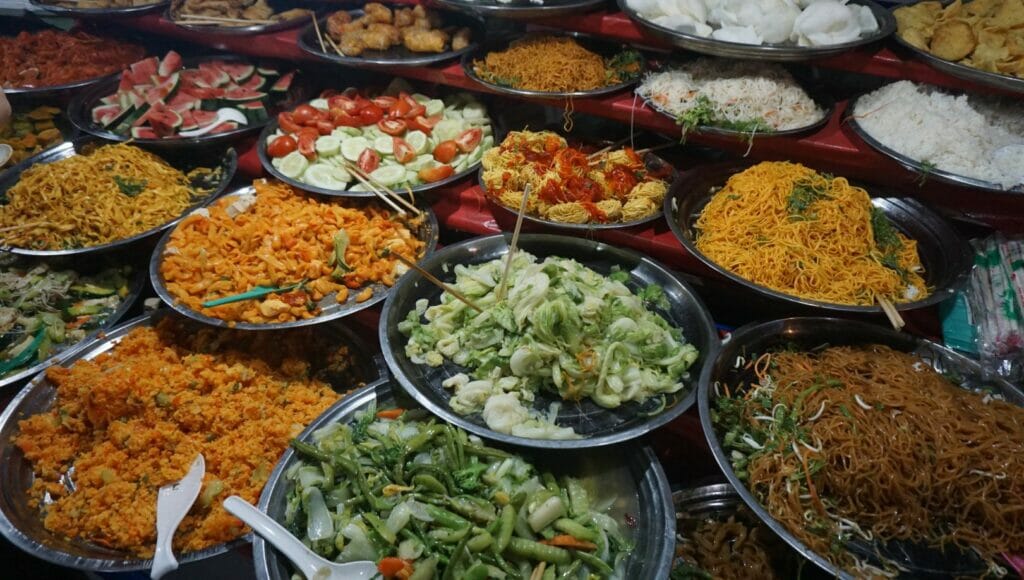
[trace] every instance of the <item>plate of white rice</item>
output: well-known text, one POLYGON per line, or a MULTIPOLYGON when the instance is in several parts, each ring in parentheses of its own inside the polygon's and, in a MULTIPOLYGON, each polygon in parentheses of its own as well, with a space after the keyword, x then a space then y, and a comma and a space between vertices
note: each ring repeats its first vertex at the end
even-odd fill
POLYGON ((931 86, 905 81, 899 81, 863 95, 850 104, 848 121, 855 132, 870 145, 908 168, 922 175, 957 184, 998 191, 1024 192, 1024 104, 974 95, 948 93, 931 86))
POLYGON ((696 58, 648 74, 635 91, 653 109, 675 120, 682 128, 684 135, 689 132, 731 134, 745 137, 790 135, 814 130, 826 123, 830 116, 831 108, 812 98, 787 69, 778 64, 710 58, 696 58))

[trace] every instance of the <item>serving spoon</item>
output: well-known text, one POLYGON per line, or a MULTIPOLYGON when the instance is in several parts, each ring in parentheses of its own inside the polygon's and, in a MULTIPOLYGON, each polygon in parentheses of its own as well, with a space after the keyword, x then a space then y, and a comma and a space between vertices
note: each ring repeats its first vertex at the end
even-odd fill
POLYGON ((251 527, 255 532, 285 555, 309 580, 367 580, 379 576, 376 564, 370 561, 361 561, 345 563, 332 562, 320 556, 305 546, 301 541, 270 517, 239 496, 230 496, 222 503, 225 509, 251 527))
POLYGON ((200 491, 205 473, 205 463, 203 455, 199 454, 192 464, 187 474, 179 482, 163 486, 159 489, 157 501, 157 541, 151 571, 151 580, 158 580, 165 574, 178 568, 178 563, 173 553, 172 542, 175 531, 195 501, 200 491))
POLYGON ((13 154, 13 149, 10 145, 6 144, 0 144, 0 167, 6 164, 13 154))
POLYGON ((205 127, 190 131, 183 131, 179 133, 179 137, 188 138, 201 136, 211 132, 214 128, 227 121, 233 121, 242 124, 247 124, 248 120, 242 112, 234 108, 226 107, 218 110, 216 119, 205 127))

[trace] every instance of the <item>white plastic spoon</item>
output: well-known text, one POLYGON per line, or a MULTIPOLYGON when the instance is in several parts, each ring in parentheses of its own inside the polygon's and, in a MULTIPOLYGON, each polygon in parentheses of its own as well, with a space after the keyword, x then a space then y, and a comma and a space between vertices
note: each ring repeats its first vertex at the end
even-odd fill
POLYGON ((157 540, 151 572, 151 580, 157 580, 167 573, 178 568, 178 563, 173 553, 172 540, 176 529, 190 509, 199 493, 205 473, 205 463, 203 455, 199 454, 183 479, 176 483, 161 487, 158 493, 157 506, 157 540))
POLYGON ((13 149, 10 145, 6 144, 0 144, 0 167, 6 164, 13 154, 13 149))
POLYGON ((373 561, 363 561, 344 563, 337 563, 329 561, 310 550, 297 538, 271 518, 240 497, 231 495, 223 503, 225 509, 251 527, 255 532, 285 555, 309 580, 369 580, 379 575, 377 567, 373 561))
POLYGON ((190 131, 184 131, 179 133, 180 137, 188 138, 201 136, 207 134, 222 123, 229 121, 233 121, 242 124, 247 124, 248 121, 244 113, 234 108, 222 108, 217 111, 217 117, 213 122, 202 128, 190 131))

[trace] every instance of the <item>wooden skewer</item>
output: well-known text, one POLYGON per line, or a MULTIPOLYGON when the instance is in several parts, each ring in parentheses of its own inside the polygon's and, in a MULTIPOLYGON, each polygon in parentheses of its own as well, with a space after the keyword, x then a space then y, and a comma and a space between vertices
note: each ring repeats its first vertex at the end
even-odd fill
POLYGON ((322 36, 322 38, 325 38, 327 42, 334 50, 339 56, 345 56, 345 55, 337 44, 329 34, 322 36))
POLYGON ((417 216, 422 214, 421 210, 388 187, 380 183, 375 179, 371 177, 369 173, 363 171, 356 165, 350 162, 346 162, 346 169, 357 176, 367 180, 385 192, 393 197, 417 216))
POLYGON ((605 147, 588 155, 588 160, 592 161, 597 159, 611 150, 624 144, 630 139, 626 138, 620 140, 605 147))
POLYGON ((317 17, 315 13, 312 13, 311 16, 316 34, 321 48, 322 52, 326 53, 327 52, 326 48, 321 31, 319 26, 317 17))
POLYGON ((429 281, 475 310, 479 313, 483 313, 483 309, 468 298, 456 290, 452 288, 421 267, 414 261, 397 252, 390 250, 386 250, 384 255, 391 255, 409 267, 415 270, 423 276, 429 281))
MULTIPOLYGON (((273 20, 266 20, 248 19, 213 16, 208 16, 186 13, 180 13, 173 18, 176 20, 188 20, 221 23, 246 24, 273 24, 277 22, 273 20)), ((190 22, 190 24, 196 24, 199 22, 190 22)))
POLYGON ((379 190, 371 183, 365 179, 358 173, 350 170, 351 174, 372 192, 377 195, 380 199, 386 203, 400 215, 404 217, 408 213, 402 208, 396 204, 392 200, 389 196, 379 190))
POLYGON ((891 301, 883 297, 876 297, 877 301, 889 320, 894 329, 898 331, 902 329, 905 325, 905 322, 891 301))
POLYGON ((34 222, 30 223, 22 224, 0 228, 0 232, 4 232, 19 229, 35 227, 40 226, 50 226, 55 225, 50 222, 34 222))
POLYGON ((676 145, 676 143, 664 143, 659 145, 637 150, 635 150, 635 154, 642 155, 656 151, 666 149, 672 147, 676 145))
POLYGON ((504 270, 500 284, 496 294, 496 298, 498 302, 503 300, 507 285, 512 263, 516 250, 526 207, 531 187, 528 183, 524 188, 523 194, 518 211, 517 219, 508 253, 504 270))

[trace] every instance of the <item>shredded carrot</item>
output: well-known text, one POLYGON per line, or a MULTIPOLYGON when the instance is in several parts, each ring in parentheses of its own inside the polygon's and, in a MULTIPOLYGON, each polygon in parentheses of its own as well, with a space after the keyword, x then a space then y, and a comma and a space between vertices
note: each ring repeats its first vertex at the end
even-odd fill
POLYGON ((377 412, 376 417, 382 419, 389 419, 394 420, 401 416, 405 411, 404 409, 400 408, 390 409, 382 410, 377 412))
POLYGON ((586 541, 580 540, 570 535, 563 534, 554 536, 550 539, 546 540, 541 540, 540 543, 547 545, 577 550, 594 551, 598 547, 594 543, 586 541))

